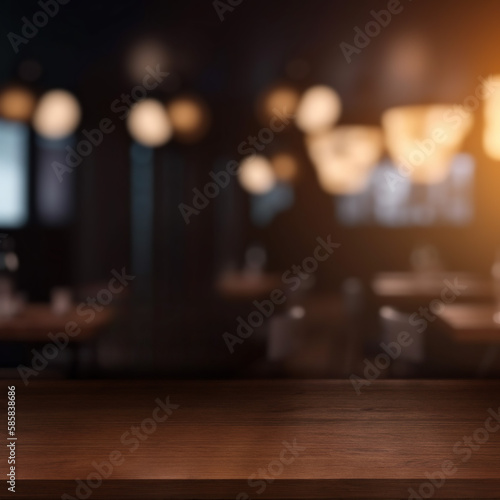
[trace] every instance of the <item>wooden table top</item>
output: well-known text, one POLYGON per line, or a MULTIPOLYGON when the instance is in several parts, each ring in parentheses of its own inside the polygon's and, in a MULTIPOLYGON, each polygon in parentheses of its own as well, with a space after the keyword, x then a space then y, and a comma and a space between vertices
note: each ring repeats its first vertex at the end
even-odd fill
POLYGON ((458 272, 443 272, 428 274, 424 274, 413 272, 382 272, 375 275, 372 281, 372 291, 377 298, 385 303, 408 302, 408 301, 419 302, 428 301, 439 298, 443 289, 447 288, 447 281, 454 284, 456 279, 458 284, 467 286, 467 288, 460 291, 460 295, 456 295, 456 301, 480 301, 491 300, 494 294, 493 283, 491 279, 470 273, 458 272))
POLYGON ((14 317, 6 318, 0 318, 0 341, 45 342, 50 341, 48 334, 52 333, 65 332, 68 323, 74 322, 81 331, 78 335, 68 335, 70 342, 79 342, 87 340, 95 334, 101 328, 109 323, 114 315, 114 311, 108 307, 96 312, 93 319, 88 311, 90 307, 86 308, 85 314, 78 314, 76 308, 65 314, 57 315, 52 310, 50 304, 39 303, 27 304, 23 311, 14 317))
MULTIPOLYGON (((16 494, 6 491, 6 483, 2 482, 0 498, 35 499, 78 498, 76 478, 92 482, 91 499, 236 499, 259 498, 266 499, 409 498, 409 487, 418 492, 428 476, 442 470, 444 461, 451 460, 455 468, 435 494, 437 498, 500 498, 500 429, 488 411, 500 412, 500 381, 374 381, 357 395, 350 381, 274 381, 32 381, 27 388, 17 382, 17 470, 16 494), (469 435, 484 439, 485 425, 494 430, 467 457, 466 444, 456 445, 469 435), (110 474, 100 486, 95 467, 112 457, 115 462, 110 474), (169 396, 169 405, 165 411, 157 401, 166 402, 169 396), (164 420, 153 427, 152 415, 164 420), (140 436, 133 437, 133 425, 138 427, 140 436)), ((7 448, 3 444, 0 456, 0 474, 6 478, 7 448)), ((1 399, 1 419, 6 422, 7 381, 3 382, 5 394, 1 399)), ((0 438, 5 442, 5 424, 1 424, 0 438)))
POLYGON ((500 314, 496 306, 489 304, 452 304, 444 306, 437 315, 445 326, 447 331, 456 341, 464 343, 500 343, 500 314))

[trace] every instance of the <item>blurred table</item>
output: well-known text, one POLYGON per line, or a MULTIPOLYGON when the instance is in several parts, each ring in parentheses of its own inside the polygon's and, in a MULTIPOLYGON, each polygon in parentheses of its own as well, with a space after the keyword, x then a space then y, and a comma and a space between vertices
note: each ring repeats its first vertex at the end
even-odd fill
POLYGON ((455 341, 463 343, 475 343, 500 344, 500 314, 494 305, 486 304, 451 304, 445 306, 437 315, 444 326, 447 332, 455 341))
POLYGON ((480 302, 491 301, 494 296, 493 280, 472 273, 454 272, 443 272, 428 274, 412 272, 382 272, 375 275, 372 281, 372 290, 378 302, 382 305, 409 306, 418 305, 425 305, 435 299, 440 299, 442 291, 448 287, 449 282, 453 285, 457 283, 467 287, 454 297, 456 302, 480 302))
MULTIPOLYGON (((405 381, 375 380, 358 395, 349 380, 311 381, 286 380, 258 381, 94 381, 33 381, 26 387, 16 383, 17 425, 17 488, 12 497, 21 500, 67 498, 118 499, 122 500, 177 499, 301 499, 374 498, 394 499, 409 498, 409 488, 417 490, 449 460, 456 469, 436 492, 438 498, 497 498, 500 487, 500 431, 490 412, 497 412, 500 404, 500 381, 405 381), (474 434, 490 423, 487 443, 483 433, 477 435, 483 444, 475 447, 470 460, 462 461, 464 453, 453 452, 456 442, 474 434), (88 496, 79 484, 87 485, 88 476, 93 485, 88 496), (109 465, 112 454, 115 465, 109 465)), ((4 446, 0 456, 0 473, 6 478, 8 448, 4 446)), ((0 400, 0 418, 6 423, 6 394, 9 383, 4 381, 5 394, 0 400)), ((1 498, 9 497, 5 483, 1 498)))
POLYGON ((235 271, 224 273, 219 277, 214 288, 220 295, 226 299, 235 300, 250 300, 268 297, 271 292, 276 289, 283 289, 283 283, 278 275, 265 273, 252 273, 246 272, 235 271))
POLYGON ((82 342, 90 339, 97 333, 99 329, 110 323, 114 314, 112 308, 106 307, 99 311, 95 311, 95 317, 87 323, 88 314, 78 314, 76 307, 65 314, 57 315, 52 310, 50 304, 29 304, 18 314, 14 316, 5 318, 0 317, 0 341, 39 342, 46 342, 50 340, 47 335, 50 333, 56 334, 64 331, 69 322, 74 322, 81 331, 78 335, 68 335, 70 342, 82 342))

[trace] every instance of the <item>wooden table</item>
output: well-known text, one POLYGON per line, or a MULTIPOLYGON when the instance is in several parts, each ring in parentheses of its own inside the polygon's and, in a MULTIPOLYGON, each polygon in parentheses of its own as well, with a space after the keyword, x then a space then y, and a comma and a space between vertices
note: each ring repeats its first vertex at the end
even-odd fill
POLYGON ((445 306, 437 315, 445 327, 448 334, 455 340, 462 343, 475 343, 500 344, 500 314, 495 306, 490 304, 451 304, 445 306))
MULTIPOLYGON (((65 332, 68 323, 73 322, 82 330, 78 335, 68 335, 70 342, 83 342, 94 336, 97 331, 111 321, 114 315, 114 311, 108 307, 102 308, 102 311, 95 311, 95 317, 87 323, 90 318, 88 311, 83 315, 77 313, 76 307, 67 313, 60 315, 55 314, 52 310, 50 304, 36 303, 27 305, 23 311, 17 315, 9 318, 0 318, 0 341, 39 342, 45 343, 50 341, 48 333, 56 334, 59 332, 65 332)), ((86 311, 91 308, 86 306, 86 311)))
MULTIPOLYGON (((76 478, 93 481, 90 499, 239 499, 334 499, 341 498, 400 499, 410 497, 408 488, 418 489, 450 459, 457 468, 434 493, 435 498, 500 498, 500 431, 490 433, 486 442, 476 446, 469 459, 463 462, 465 446, 460 446, 458 455, 453 450, 457 442, 476 434, 483 440, 485 422, 493 426, 488 409, 500 410, 500 381, 374 381, 357 395, 350 381, 287 381, 106 381, 32 382, 27 388, 17 382, 17 486, 15 495, 7 491, 5 481, 1 483, 0 498, 15 498, 19 500, 76 498, 76 478), (115 462, 107 479, 99 479, 94 466, 111 460, 115 462), (162 409, 157 400, 164 402, 168 396, 170 405, 179 405, 178 409, 162 409), (169 411, 169 418, 153 426, 152 416, 163 419, 169 411), (133 437, 133 425, 139 428, 140 437, 133 437)), ((1 403, 1 439, 5 444, 7 381, 3 383, 1 403)), ((2 443, 0 458, 0 473, 5 480, 8 449, 2 443)))
POLYGON ((459 284, 468 286, 455 297, 455 302, 478 302, 491 301, 494 295, 493 283, 490 279, 470 273, 456 272, 445 272, 426 275, 413 272, 383 272, 375 275, 372 281, 372 291, 378 301, 382 305, 410 306, 427 304, 434 299, 440 299, 441 293, 447 286, 446 281, 453 283, 456 278, 459 284))

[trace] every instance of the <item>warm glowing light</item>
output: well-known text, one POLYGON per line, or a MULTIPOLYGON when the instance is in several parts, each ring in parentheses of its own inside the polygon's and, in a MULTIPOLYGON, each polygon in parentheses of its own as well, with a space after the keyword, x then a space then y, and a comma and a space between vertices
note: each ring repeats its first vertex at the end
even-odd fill
POLYGON ((33 125, 38 134, 46 138, 55 140, 67 137, 75 131, 81 119, 81 112, 79 103, 72 94, 64 90, 52 90, 43 95, 38 104, 35 110, 33 118, 33 125))
POLYGON ((183 142, 195 142, 203 137, 206 133, 209 127, 210 120, 208 107, 201 99, 194 97, 180 97, 170 102, 167 107, 168 115, 171 121, 176 138, 183 142))
POLYGON ((285 182, 289 182, 294 180, 298 174, 298 167, 296 159, 290 154, 286 153, 281 153, 274 155, 271 159, 272 166, 277 179, 285 182))
POLYGON ((35 96, 29 90, 22 87, 10 87, 0 92, 0 117, 10 120, 27 122, 30 121, 35 107, 36 101, 35 96))
POLYGON ((380 128, 368 126, 342 126, 325 133, 307 138, 306 142, 309 155, 316 169, 320 184, 324 190, 330 194, 345 194, 359 192, 365 188, 369 179, 370 172, 376 165, 381 156, 383 149, 383 135, 380 128))
POLYGON ((133 138, 144 146, 153 147, 158 147, 168 142, 172 135, 172 126, 164 106, 159 101, 152 99, 145 99, 132 107, 127 123, 128 129, 133 138))
MULTIPOLYGON (((485 123, 483 135, 483 146, 487 155, 494 160, 500 160, 500 93, 497 91, 491 91, 488 95, 485 100, 484 117, 485 123)), ((496 75, 488 79, 488 86, 494 90, 498 90, 500 87, 500 75, 496 75)))
POLYGON ((149 73, 158 69, 163 72, 168 70, 169 64, 169 57, 167 51, 161 42, 153 39, 148 39, 140 42, 133 47, 127 57, 127 68, 131 79, 137 83, 142 83, 149 73))
POLYGON ((423 184, 432 184, 442 182, 448 175, 453 157, 459 152, 464 139, 472 127, 473 119, 472 114, 461 107, 449 105, 429 105, 425 106, 412 106, 393 108, 384 112, 382 119, 386 137, 387 148, 400 173, 409 176, 414 183, 423 184))
POLYGON ((340 116, 341 110, 341 100, 337 93, 331 88, 327 86, 320 85, 309 88, 303 95, 298 105, 295 118, 297 127, 307 134, 315 134, 323 132, 327 130, 336 123, 340 116))
POLYGON ((263 194, 271 190, 274 186, 276 182, 276 178, 271 164, 267 158, 259 155, 253 155, 246 158, 241 162, 238 173, 238 178, 241 185, 247 192, 258 195, 263 194))
POLYGON ((266 90, 260 97, 258 101, 258 107, 257 112, 259 117, 263 123, 267 123, 270 119, 278 113, 287 113, 294 114, 296 110, 300 97, 298 91, 293 87, 286 85, 275 85, 270 89, 266 90))

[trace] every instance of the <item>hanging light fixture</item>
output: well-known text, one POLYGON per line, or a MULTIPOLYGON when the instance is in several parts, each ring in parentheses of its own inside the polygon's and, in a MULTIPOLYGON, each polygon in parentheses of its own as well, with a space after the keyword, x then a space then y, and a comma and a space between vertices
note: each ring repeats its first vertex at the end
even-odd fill
POLYGON ((408 106, 392 108, 384 112, 382 120, 386 138, 387 148, 396 166, 416 184, 435 184, 443 181, 448 175, 453 157, 460 151, 463 141, 473 125, 473 115, 461 107, 449 105, 423 105, 421 106, 408 106))
POLYGON ((383 135, 380 127, 370 126, 353 126, 342 126, 325 133, 307 137, 306 142, 309 155, 316 170, 321 187, 329 194, 350 194, 362 191, 367 185, 370 173, 380 159, 383 149, 383 135))

